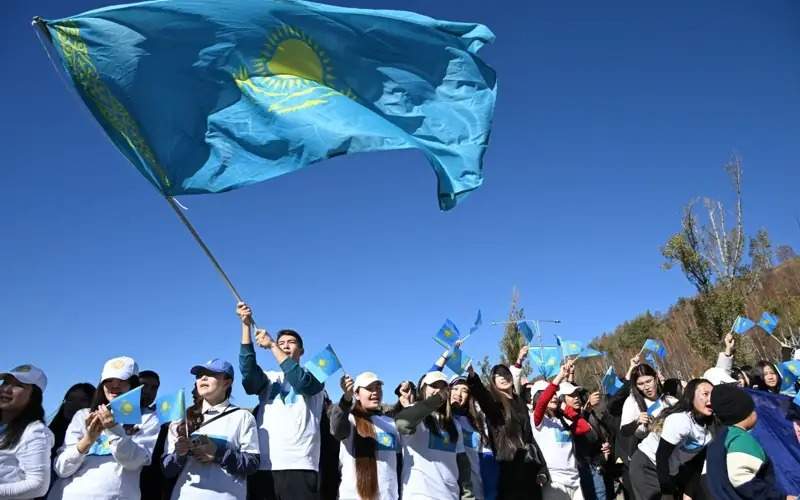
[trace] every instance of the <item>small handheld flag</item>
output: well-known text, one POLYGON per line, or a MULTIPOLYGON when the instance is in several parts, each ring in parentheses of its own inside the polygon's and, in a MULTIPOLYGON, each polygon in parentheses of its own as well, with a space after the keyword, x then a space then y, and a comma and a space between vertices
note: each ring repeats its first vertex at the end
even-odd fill
POLYGON ((120 424, 140 424, 142 419, 141 406, 141 399, 142 385, 114 398, 109 404, 116 422, 120 424))
POLYGON ((642 351, 649 351, 655 353, 658 357, 663 359, 667 354, 666 348, 661 341, 654 339, 647 339, 643 346, 642 351))
POLYGON ((478 310, 476 319, 472 327, 471 327, 468 335, 472 335, 475 331, 477 331, 482 324, 482 317, 481 312, 482 311, 478 310))
POLYGON ((778 367, 782 380, 781 392, 789 391, 793 391, 794 387, 800 376, 800 361, 796 360, 792 360, 781 363, 778 367))
POLYGON ((756 324, 751 320, 744 316, 737 316, 731 329, 736 333, 741 335, 745 333, 752 328, 756 324))
POLYGON ((580 358, 590 358, 595 357, 602 356, 606 353, 594 349, 590 347, 584 347, 581 351, 578 356, 580 358))
POLYGON ((800 392, 798 392, 798 393, 793 400, 793 404, 799 407, 800 407, 800 392))
POLYGON ((558 336, 556 336, 557 343, 561 348, 563 357, 575 356, 579 356, 583 349, 582 343, 578 341, 563 340, 558 336))
POLYGON ((179 389, 178 391, 158 397, 155 402, 156 412, 160 424, 181 420, 184 418, 186 410, 185 403, 185 394, 184 389, 179 389))
MULTIPOLYGON (((534 337, 534 333, 528 321, 523 320, 517 322, 516 325, 519 332, 526 340, 528 344, 532 344, 534 337)), ((538 330, 537 324, 533 323, 534 327, 538 330)))
POLYGON ((470 357, 465 355, 461 349, 455 348, 451 353, 446 362, 446 366, 457 375, 462 375, 466 370, 470 362, 472 361, 470 357))
POLYGON ((543 347, 535 347, 530 350, 529 354, 539 374, 547 379, 554 377, 558 372, 560 368, 562 358, 560 348, 556 346, 547 346, 543 347))
POLYGON ((605 392, 608 396, 612 396, 616 394, 624 385, 622 381, 620 381, 615 370, 613 366, 610 366, 606 372, 602 380, 602 386, 605 392))
POLYGON ((324 383, 327 378, 338 370, 342 368, 341 362, 330 344, 303 365, 320 383, 324 383))
POLYGON ((767 334, 772 335, 772 334, 778 323, 779 319, 778 317, 770 313, 765 311, 762 315, 758 322, 758 326, 762 328, 767 334))
POLYGON ((447 319, 443 325, 434 336, 433 339, 442 346, 447 349, 452 349, 456 341, 460 339, 460 333, 457 327, 451 320, 447 319))

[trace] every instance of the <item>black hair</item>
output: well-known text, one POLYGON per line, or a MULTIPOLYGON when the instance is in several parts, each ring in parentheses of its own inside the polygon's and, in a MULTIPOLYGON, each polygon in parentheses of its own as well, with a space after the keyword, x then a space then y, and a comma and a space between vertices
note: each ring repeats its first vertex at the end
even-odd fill
MULTIPOLYGON (((104 390, 103 385, 105 381, 101 381, 98 385, 93 397, 92 402, 90 407, 91 411, 96 411, 99 406, 103 405, 107 405, 109 402, 106 396, 104 390)), ((139 379, 137 375, 133 375, 126 380, 130 384, 129 391, 141 385, 139 379)))
POLYGON ((743 378, 745 382, 744 387, 751 387, 750 378, 750 372, 752 371, 752 367, 749 365, 744 365, 740 367, 733 367, 731 370, 731 376, 738 381, 741 378, 743 378))
POLYGON ((149 370, 143 370, 145 371, 140 371, 138 376, 140 379, 143 378, 147 377, 156 379, 160 384, 160 379, 159 375, 155 371, 149 370))
POLYGON ((669 378, 664 381, 663 386, 663 394, 666 395, 671 396, 679 400, 681 399, 683 392, 683 388, 682 381, 677 378, 669 378))
POLYGON ((708 384, 714 386, 709 380, 701 378, 697 378, 689 381, 684 389, 681 397, 676 404, 666 409, 659 415, 659 419, 663 421, 668 416, 675 413, 690 412, 695 421, 702 425, 709 425, 713 420, 713 416, 709 417, 697 415, 694 405, 694 400, 697 389, 701 384, 708 384))
POLYGON ((653 377, 656 385, 656 399, 660 398, 663 393, 663 388, 659 379, 658 374, 654 368, 648 364, 639 364, 631 372, 630 380, 631 384, 631 392, 638 407, 641 412, 647 411, 647 405, 643 393, 637 388, 637 379, 643 376, 649 376, 653 377))
MULTIPOLYGON (((195 385, 192 390, 193 404, 186 409, 185 419, 178 424, 177 433, 180 436, 184 436, 190 434, 202 425, 203 421, 202 408, 203 399, 199 394, 195 385)), ((225 399, 230 398, 232 392, 233 384, 226 389, 225 399)), ((232 380, 227 374, 224 378, 232 380)))
POLYGON ((50 430, 54 434, 55 440, 53 450, 59 449, 63 443, 66 431, 70 422, 64 414, 65 405, 69 394, 75 391, 79 391, 83 392, 91 403, 95 393, 95 386, 89 383, 76 383, 65 392, 64 399, 58 409, 49 426, 50 430))
POLYGON ((289 329, 283 329, 278 331, 275 341, 277 343, 282 336, 291 336, 295 338, 300 348, 303 349, 303 342, 302 338, 299 333, 293 330, 289 329))
MULTIPOLYGON (((7 426, 5 431, 0 439, 0 449, 8 449, 17 445, 22 435, 30 422, 39 421, 44 422, 44 410, 42 404, 43 398, 43 394, 40 388, 35 385, 31 385, 32 389, 28 403, 22 410, 7 426)), ((2 412, 0 409, 0 416, 2 412)))
POLYGON ((780 393, 782 382, 782 377, 780 372, 775 365, 767 361, 762 360, 757 363, 755 367, 752 368, 749 374, 749 378, 751 386, 752 387, 759 390, 775 393, 780 393), (768 367, 771 368, 775 373, 777 377, 777 385, 773 388, 767 387, 767 386, 764 380, 764 369, 768 367))

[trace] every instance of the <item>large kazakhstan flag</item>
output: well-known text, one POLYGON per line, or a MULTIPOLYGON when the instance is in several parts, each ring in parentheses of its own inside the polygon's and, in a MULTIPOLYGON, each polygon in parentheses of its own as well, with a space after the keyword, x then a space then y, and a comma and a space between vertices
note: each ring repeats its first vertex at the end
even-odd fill
MULTIPOLYGON (((441 21, 410 12, 345 8, 295 0, 160 0, 98 9, 69 18, 45 22, 51 39, 79 93, 117 147, 157 189, 167 196, 224 191, 272 178, 330 157, 357 152, 417 148, 424 153, 436 172, 440 207, 447 210, 482 182, 482 159, 487 146, 496 94, 495 73, 475 53, 495 36, 481 24, 441 21)), ((387 171, 386 175, 399 178, 403 172, 387 171)))

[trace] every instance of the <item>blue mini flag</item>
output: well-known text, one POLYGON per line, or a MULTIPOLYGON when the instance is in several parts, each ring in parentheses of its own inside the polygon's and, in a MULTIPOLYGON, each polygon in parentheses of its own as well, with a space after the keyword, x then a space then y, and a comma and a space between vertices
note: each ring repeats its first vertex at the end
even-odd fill
POLYGON ((797 382, 800 377, 800 361, 796 360, 782 362, 778 367, 782 379, 781 392, 794 392, 796 382, 797 382))
POLYGON ((745 333, 752 328, 756 324, 751 320, 744 316, 737 316, 732 328, 734 332, 741 335, 745 333))
POLYGON ((140 424, 142 419, 141 406, 141 397, 142 387, 141 385, 125 393, 114 398, 108 405, 112 411, 116 423, 123 424, 140 424))
POLYGON ((479 310, 478 309, 477 316, 473 325, 470 329, 469 331, 469 335, 471 335, 476 331, 477 331, 482 324, 482 320, 481 311, 479 310))
POLYGON ((649 365, 657 370, 659 369, 659 364, 656 358, 653 354, 652 352, 648 352, 645 356, 645 360, 649 365))
POLYGON ((582 342, 576 341, 564 340, 557 336, 556 337, 557 344, 561 347, 562 351, 562 356, 565 358, 571 356, 579 356, 583 348, 582 342))
POLYGON ((762 328, 767 334, 772 335, 772 334, 778 323, 779 319, 778 317, 770 313, 765 311, 762 315, 758 322, 758 326, 762 328))
POLYGON ((446 362, 446 366, 457 375, 462 375, 466 371, 469 364, 472 361, 470 357, 465 355, 461 349, 454 348, 448 357, 446 362))
POLYGON ((613 366, 610 366, 604 376, 602 380, 602 386, 606 395, 611 396, 615 395, 623 386, 623 382, 619 378, 613 366))
POLYGON ((534 338, 534 332, 531 327, 532 324, 534 328, 538 331, 538 326, 535 322, 531 323, 529 322, 527 320, 523 320, 516 323, 517 329, 521 335, 525 338, 528 344, 532 343, 534 338))
POLYGON ((561 349, 556 346, 544 346, 542 347, 531 347, 529 354, 537 372, 542 376, 548 379, 552 378, 559 372, 561 364, 561 349))
POLYGON ((666 348, 661 341, 654 339, 647 339, 644 344, 642 351, 649 351, 654 353, 663 359, 667 354, 666 348))
POLYGON ((601 356, 605 355, 605 353, 594 349, 590 347, 584 347, 580 352, 578 356, 580 358, 589 358, 601 356))
MULTIPOLYGON (((492 31, 480 24, 443 21, 410 12, 349 8, 302 1, 238 0, 234 1, 160 0, 105 7, 68 18, 45 22, 50 38, 77 91, 114 144, 156 189, 168 196, 227 191, 282 175, 331 157, 353 153, 415 148, 421 150, 437 175, 439 206, 447 211, 482 183, 482 161, 488 144, 496 94, 496 73, 476 55, 480 48, 495 39, 492 31)), ((387 192, 406 188, 403 170, 387 170, 387 192)))
POLYGON ((184 389, 179 389, 178 391, 158 397, 155 402, 155 406, 158 419, 160 424, 181 420, 184 418, 186 410, 185 403, 185 394, 184 389))
POLYGON ((327 378, 342 367, 340 360, 329 343, 321 352, 320 352, 307 361, 304 366, 320 383, 324 383, 327 378))
POLYGON ((376 442, 378 451, 398 451, 399 449, 397 436, 395 434, 379 431, 377 431, 375 438, 376 442))
POLYGON ((447 349, 452 349, 456 341, 460 339, 460 333, 457 327, 451 320, 447 319, 443 325, 434 336, 433 339, 442 346, 447 349))
POLYGON ((646 411, 649 416, 654 416, 657 411, 662 407, 662 404, 661 399, 657 399, 659 400, 654 401, 654 403, 649 406, 646 411))

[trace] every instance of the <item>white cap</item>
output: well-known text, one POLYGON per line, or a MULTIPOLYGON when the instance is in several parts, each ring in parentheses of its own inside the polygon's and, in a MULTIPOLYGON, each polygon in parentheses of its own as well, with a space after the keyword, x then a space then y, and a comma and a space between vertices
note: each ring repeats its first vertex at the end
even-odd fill
POLYGON ((436 382, 441 381, 447 383, 447 379, 445 375, 440 371, 433 371, 426 373, 420 382, 420 386, 425 385, 431 385, 436 382))
POLYGON ((712 367, 705 371, 702 378, 706 379, 714 385, 714 386, 724 384, 735 383, 738 381, 732 377, 725 369, 718 367, 712 367))
POLYGON ((113 378, 122 380, 126 380, 139 373, 138 364, 131 358, 125 356, 109 359, 104 365, 101 376, 101 383, 106 380, 113 378))
POLYGON ((535 395, 537 393, 546 389, 550 384, 547 380, 539 380, 532 384, 530 391, 531 395, 535 395))
POLYGON ((557 393, 559 397, 560 396, 571 395, 575 393, 580 387, 572 384, 568 382, 561 382, 557 393))
POLYGON ((371 384, 375 382, 384 383, 378 377, 375 373, 367 371, 360 374, 355 378, 353 390, 356 391, 360 388, 365 388, 371 384))
POLYGON ((24 384, 36 385, 43 392, 45 391, 47 384, 47 378, 43 371, 34 365, 28 364, 24 364, 16 367, 9 371, 4 373, 0 373, 0 378, 3 378, 7 376, 12 376, 20 382, 24 384))

